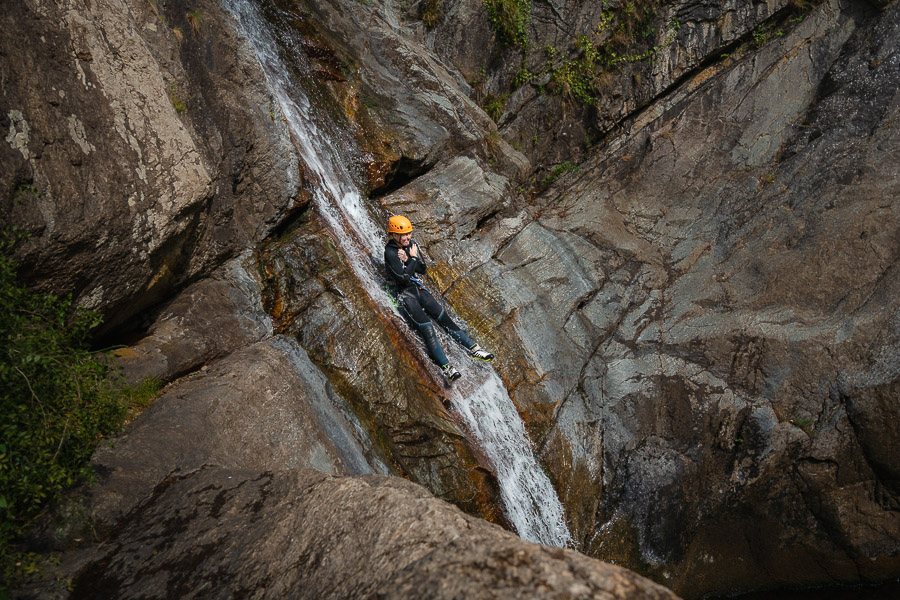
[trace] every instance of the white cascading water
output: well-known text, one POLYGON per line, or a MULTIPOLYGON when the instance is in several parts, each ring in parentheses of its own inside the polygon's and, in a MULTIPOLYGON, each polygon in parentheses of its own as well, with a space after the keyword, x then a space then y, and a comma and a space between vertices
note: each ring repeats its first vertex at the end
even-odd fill
POLYGON ((572 547, 572 539, 566 524, 563 508, 547 476, 536 461, 523 423, 500 378, 491 367, 460 362, 467 367, 459 370, 464 376, 454 384, 451 402, 490 459, 496 471, 507 516, 522 539, 543 544, 564 547, 572 547))
MULTIPOLYGON (((331 135, 315 124, 324 122, 300 86, 294 84, 279 55, 279 45, 270 32, 273 25, 265 21, 255 5, 248 0, 223 0, 224 5, 234 16, 262 66, 270 87, 284 114, 298 150, 307 166, 317 174, 320 184, 313 194, 316 206, 341 243, 345 255, 373 301, 385 308, 393 306, 372 272, 372 263, 368 256, 380 256, 384 241, 382 232, 368 213, 331 135)), ((572 539, 565 522, 563 508, 548 478, 536 461, 523 423, 498 375, 488 366, 475 364, 465 358, 455 361, 463 376, 450 391, 450 400, 492 463, 497 475, 507 516, 522 538, 534 542, 562 547, 571 546, 572 539)), ((445 338, 448 355, 458 358, 461 351, 450 349, 445 338)), ((298 54, 293 59, 303 65, 303 57, 298 54)))

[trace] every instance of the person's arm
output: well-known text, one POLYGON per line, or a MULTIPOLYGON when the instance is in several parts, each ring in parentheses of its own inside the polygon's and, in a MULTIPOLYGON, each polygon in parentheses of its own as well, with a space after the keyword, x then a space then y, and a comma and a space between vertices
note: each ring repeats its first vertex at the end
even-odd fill
POLYGON ((424 274, 426 273, 427 267, 425 262, 421 254, 420 248, 414 241, 410 243, 411 248, 410 259, 416 259, 415 269, 415 273, 424 274))
POLYGON ((410 257, 409 261, 404 265, 398 255, 399 247, 391 245, 386 247, 385 252, 385 263, 388 271, 394 279, 404 284, 408 284, 410 277, 415 275, 417 269, 420 261, 414 257, 410 257))

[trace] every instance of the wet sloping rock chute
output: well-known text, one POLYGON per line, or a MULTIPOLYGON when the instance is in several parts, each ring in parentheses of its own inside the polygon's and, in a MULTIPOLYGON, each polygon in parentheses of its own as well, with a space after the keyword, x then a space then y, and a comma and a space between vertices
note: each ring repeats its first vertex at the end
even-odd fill
MULTIPOLYGON (((341 253, 348 258, 354 273, 362 283, 369 298, 383 308, 392 306, 373 277, 372 264, 366 253, 376 255, 381 248, 383 238, 346 169, 342 167, 346 160, 336 149, 336 140, 330 138, 327 130, 316 128, 322 121, 301 89, 290 81, 287 68, 275 53, 276 44, 260 16, 249 2, 234 0, 228 6, 238 19, 247 37, 260 55, 263 66, 278 97, 302 155, 315 172, 323 189, 315 192, 316 205, 341 245, 341 253)), ((463 368, 467 378, 481 383, 466 393, 456 388, 449 395, 495 471, 507 516, 522 537, 531 541, 564 546, 571 543, 562 507, 548 479, 534 460, 527 434, 499 378, 488 367, 480 371, 463 368)))

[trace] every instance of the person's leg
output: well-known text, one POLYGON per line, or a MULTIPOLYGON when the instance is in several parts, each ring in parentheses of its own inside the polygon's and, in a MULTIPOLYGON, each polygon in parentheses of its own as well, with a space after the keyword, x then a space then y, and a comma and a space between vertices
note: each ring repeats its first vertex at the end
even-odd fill
POLYGON ((430 293, 424 290, 420 290, 420 296, 421 302, 427 312, 456 340, 468 349, 474 348, 475 344, 463 329, 458 326, 430 293))
POLYGON ((433 323, 422 307, 416 295, 406 292, 402 292, 398 298, 398 304, 404 311, 409 319, 414 323, 425 342, 427 348, 432 357, 442 368, 450 363, 440 344, 435 331, 433 323))
POLYGON ((483 349, 471 339, 465 330, 458 326, 434 298, 425 290, 419 290, 419 300, 429 314, 442 326, 443 326, 454 339, 465 347, 471 357, 482 361, 489 362, 494 359, 494 355, 483 349))
POLYGON ((469 349, 473 348, 476 344, 468 335, 465 331, 456 324, 444 310, 442 313, 437 319, 438 323, 446 329, 450 335, 466 348, 469 349))

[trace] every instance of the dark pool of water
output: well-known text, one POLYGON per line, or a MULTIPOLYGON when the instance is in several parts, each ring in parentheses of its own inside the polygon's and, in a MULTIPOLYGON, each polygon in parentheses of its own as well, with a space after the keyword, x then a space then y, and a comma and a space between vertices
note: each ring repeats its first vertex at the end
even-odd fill
POLYGON ((719 597, 711 600, 900 600, 900 579, 873 585, 847 586, 837 586, 797 590, 775 590, 754 592, 728 597, 719 597))

